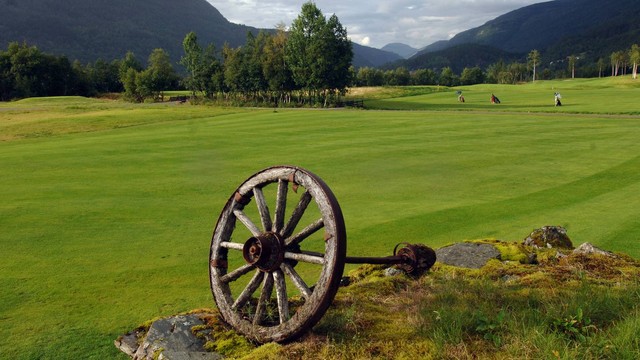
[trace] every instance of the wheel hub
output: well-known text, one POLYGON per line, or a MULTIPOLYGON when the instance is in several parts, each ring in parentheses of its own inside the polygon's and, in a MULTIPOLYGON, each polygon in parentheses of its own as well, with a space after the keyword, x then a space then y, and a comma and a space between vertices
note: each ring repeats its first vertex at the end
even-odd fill
POLYGON ((248 264, 254 265, 259 269, 266 272, 274 271, 279 268, 284 258, 284 242, 278 235, 272 232, 265 232, 256 237, 252 237, 247 240, 243 247, 243 257, 248 264))

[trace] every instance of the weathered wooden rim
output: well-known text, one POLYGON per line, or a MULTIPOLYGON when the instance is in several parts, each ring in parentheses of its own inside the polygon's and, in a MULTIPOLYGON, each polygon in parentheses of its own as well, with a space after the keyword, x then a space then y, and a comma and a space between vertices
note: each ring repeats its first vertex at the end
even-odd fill
MULTIPOLYGON (((305 169, 293 166, 274 166, 256 173, 243 182, 229 198, 218 219, 211 241, 209 266, 211 290, 215 301, 224 320, 241 333, 253 340, 262 343, 271 341, 284 342, 295 339, 308 330, 320 320, 332 302, 338 289, 344 268, 346 253, 346 232, 343 216, 336 197, 322 179, 305 169), (321 261, 322 267, 319 277, 313 289, 304 290, 304 284, 298 285, 301 280, 290 265, 283 263, 280 268, 273 271, 257 271, 248 264, 226 274, 227 269, 219 264, 226 265, 226 250, 231 249, 237 250, 239 244, 226 242, 226 238, 232 234, 238 219, 256 236, 261 232, 260 228, 243 218, 241 209, 255 196, 257 204, 263 201, 261 188, 277 182, 278 197, 287 195, 287 189, 290 183, 294 191, 301 185, 308 192, 301 196, 301 203, 315 201, 322 215, 321 224, 315 223, 295 233, 297 208, 293 213, 288 223, 284 222, 284 209, 280 211, 277 205, 273 219, 268 219, 261 211, 263 231, 270 226, 287 237, 286 245, 292 247, 304 241, 305 235, 312 234, 324 227, 325 231, 325 253, 321 261), (231 295, 228 284, 234 276, 243 276, 252 272, 256 272, 245 290, 252 293, 262 286, 262 293, 271 293, 271 288, 275 287, 279 310, 286 314, 288 310, 284 280, 287 275, 298 286, 306 301, 289 319, 274 326, 264 326, 242 318, 239 313, 233 310, 234 300, 231 295)), ((293 258, 297 261, 319 261, 313 257, 305 258, 304 254, 293 252, 287 252, 285 257, 293 258)))

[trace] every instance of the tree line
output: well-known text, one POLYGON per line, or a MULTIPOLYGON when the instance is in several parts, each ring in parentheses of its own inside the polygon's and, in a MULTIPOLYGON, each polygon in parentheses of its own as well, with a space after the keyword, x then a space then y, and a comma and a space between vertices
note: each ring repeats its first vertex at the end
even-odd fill
POLYGON ((14 42, 9 44, 6 51, 0 51, 0 101, 31 97, 56 96, 94 96, 107 93, 124 93, 126 98, 139 102, 147 98, 158 98, 164 90, 178 88, 180 78, 174 70, 167 53, 161 49, 155 49, 149 57, 147 69, 143 69, 141 62, 130 52, 122 59, 117 59, 109 62, 99 59, 92 63, 84 65, 77 61, 70 62, 66 57, 43 53, 36 47, 21 43, 14 42))
POLYGON ((556 68, 555 78, 575 78, 576 76, 588 78, 591 77, 602 77, 607 75, 607 69, 610 65, 610 76, 626 75, 628 70, 631 70, 633 79, 637 79, 637 68, 640 61, 640 48, 637 44, 633 44, 629 49, 616 51, 612 52, 608 59, 600 58, 595 62, 584 61, 584 56, 572 54, 563 59, 550 62, 547 67, 542 71, 542 76, 538 77, 536 69, 540 64, 541 58, 540 52, 536 50, 532 50, 528 55, 528 69, 534 69, 530 80, 543 79, 548 79, 552 70, 556 68))
POLYGON ((346 29, 340 23, 336 15, 326 18, 314 3, 308 2, 302 6, 301 14, 293 22, 288 32, 283 25, 279 25, 275 34, 261 31, 256 37, 249 33, 245 45, 237 48, 232 48, 226 45, 218 52, 213 44, 209 44, 206 48, 202 48, 194 32, 188 33, 183 42, 184 54, 180 63, 187 69, 188 74, 184 83, 194 96, 201 95, 206 98, 213 99, 221 98, 242 103, 275 104, 300 104, 328 106, 337 102, 351 83, 351 64, 353 56, 352 44, 348 38, 346 29))
POLYGON ((170 60, 168 53, 162 49, 154 49, 148 57, 146 68, 130 51, 124 58, 107 62, 100 60, 83 66, 77 60, 72 63, 66 58, 43 53, 34 46, 30 46, 25 43, 11 43, 6 51, 0 51, 0 100, 42 96, 66 96, 71 95, 92 96, 103 93, 122 93, 124 98, 131 101, 162 100, 166 90, 186 89, 191 91, 194 98, 219 99, 247 104, 297 104, 326 106, 337 103, 351 82, 352 43, 336 15, 326 18, 313 2, 303 4, 301 13, 287 32, 282 24, 275 33, 260 32, 256 37, 249 32, 245 45, 234 49, 226 45, 218 52, 212 43, 203 48, 198 43, 196 33, 188 33, 183 42, 184 53, 181 62, 187 72, 186 76, 179 76, 170 60))
POLYGON ((243 104, 286 106, 328 106, 337 104, 350 86, 383 86, 432 85, 453 86, 486 83, 512 84, 543 79, 607 76, 610 65, 610 76, 624 75, 629 71, 637 78, 637 65, 640 61, 640 47, 634 44, 630 49, 613 52, 609 59, 600 59, 595 63, 582 63, 582 56, 574 55, 542 65, 540 52, 534 49, 528 54, 526 62, 496 62, 483 69, 477 66, 464 68, 459 75, 450 68, 409 70, 403 67, 388 70, 366 67, 356 69, 352 66, 353 50, 346 30, 334 14, 327 19, 313 2, 303 4, 301 12, 287 31, 282 23, 275 32, 260 32, 255 36, 249 32, 245 45, 233 49, 226 44, 219 52, 212 43, 203 48, 193 32, 186 35, 182 43, 184 53, 180 62, 187 73, 181 75, 175 70, 167 52, 162 49, 154 49, 147 59, 146 68, 131 51, 122 58, 108 62, 100 60, 84 65, 76 61, 70 62, 66 57, 47 54, 25 43, 10 43, 6 51, 0 51, 0 101, 29 97, 78 95, 89 96, 106 93, 122 93, 124 98, 130 101, 163 100, 165 90, 188 89, 194 98, 243 104))
POLYGON ((596 63, 585 62, 581 55, 571 55, 563 59, 548 62, 543 67, 541 53, 537 50, 532 50, 527 56, 527 62, 515 61, 508 63, 501 60, 489 65, 484 69, 477 66, 464 68, 461 73, 457 74, 448 66, 439 69, 419 69, 411 71, 404 67, 384 70, 379 68, 363 67, 356 70, 354 74, 352 86, 394 86, 417 85, 437 85, 448 86, 469 85, 485 83, 508 84, 514 84, 538 80, 546 80, 581 77, 587 78, 592 77, 614 76, 627 75, 628 71, 636 80, 640 61, 640 46, 633 44, 630 49, 612 52, 609 59, 600 58, 596 63))

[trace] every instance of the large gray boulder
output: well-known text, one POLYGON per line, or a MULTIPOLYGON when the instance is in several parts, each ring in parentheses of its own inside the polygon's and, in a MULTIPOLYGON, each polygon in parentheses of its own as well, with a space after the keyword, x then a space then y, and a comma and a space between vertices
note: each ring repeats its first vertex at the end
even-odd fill
POLYGON ((152 360, 156 359, 173 360, 189 360, 193 359, 204 360, 214 360, 223 359, 220 354, 205 351, 204 347, 205 341, 195 335, 192 329, 196 326, 205 324, 196 313, 189 315, 180 315, 161 319, 154 322, 144 336, 140 343, 139 337, 143 335, 140 330, 133 331, 118 338, 114 343, 118 348, 133 359, 138 360, 152 360))
POLYGON ((500 253, 494 245, 483 243, 469 243, 463 242, 444 247, 436 250, 436 255, 437 261, 449 265, 467 268, 480 268, 486 264, 490 259, 500 259, 500 253))

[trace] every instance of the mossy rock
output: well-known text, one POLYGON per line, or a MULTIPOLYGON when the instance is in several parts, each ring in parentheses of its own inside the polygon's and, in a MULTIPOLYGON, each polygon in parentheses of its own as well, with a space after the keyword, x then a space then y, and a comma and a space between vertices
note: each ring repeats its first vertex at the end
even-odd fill
POLYGON ((537 254, 530 249, 523 245, 515 242, 504 241, 495 239, 483 239, 471 241, 477 243, 491 244, 499 251, 500 255, 499 260, 506 262, 514 262, 522 264, 533 264, 537 263, 537 254))
POLYGON ((560 226, 544 226, 541 228, 533 230, 529 236, 523 240, 523 245, 527 246, 531 246, 535 248, 549 248, 570 249, 574 248, 570 238, 568 237, 566 229, 560 226))

